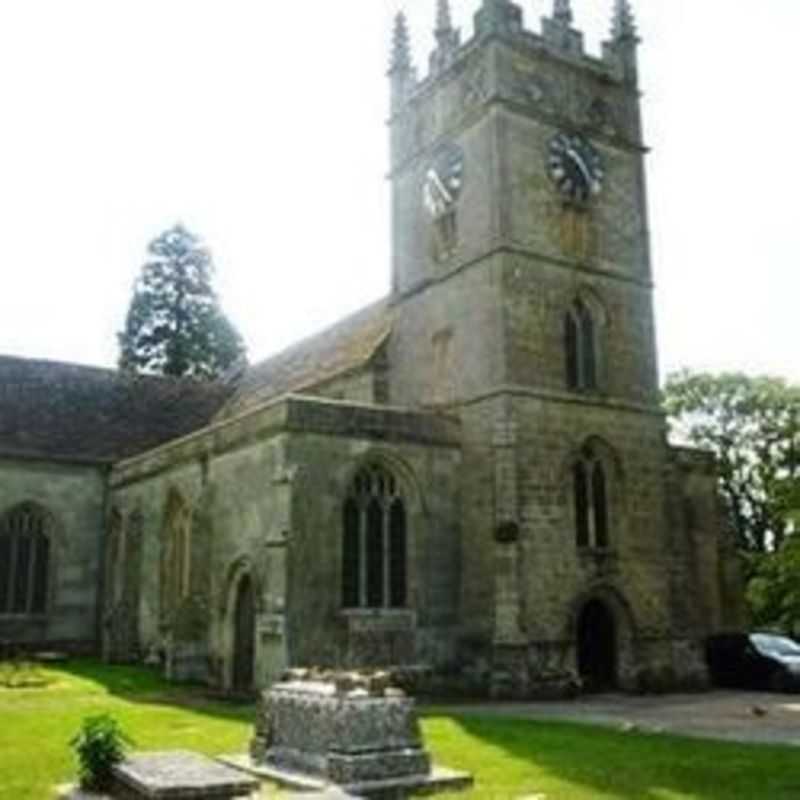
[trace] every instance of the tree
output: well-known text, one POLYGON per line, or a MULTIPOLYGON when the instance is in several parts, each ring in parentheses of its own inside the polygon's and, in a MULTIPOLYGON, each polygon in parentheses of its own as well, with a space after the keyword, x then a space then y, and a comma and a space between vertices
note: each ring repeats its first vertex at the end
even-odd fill
POLYGON ((747 599, 755 627, 777 627, 792 635, 800 635, 800 535, 790 535, 778 550, 755 557, 753 565, 753 575, 747 586, 747 599))
POLYGON ((780 552, 788 536, 798 529, 797 511, 800 504, 800 388, 775 377, 751 377, 741 374, 726 373, 717 375, 684 371, 669 377, 665 389, 665 403, 674 431, 694 445, 714 452, 718 460, 720 472, 720 487, 739 549, 750 554, 780 552))
POLYGON ((209 379, 216 377, 238 360, 244 358, 245 350, 241 337, 222 311, 211 283, 213 268, 210 252, 199 239, 179 224, 163 233, 148 245, 149 258, 136 284, 123 331, 118 334, 120 348, 119 367, 124 370, 174 376, 186 376, 209 379))

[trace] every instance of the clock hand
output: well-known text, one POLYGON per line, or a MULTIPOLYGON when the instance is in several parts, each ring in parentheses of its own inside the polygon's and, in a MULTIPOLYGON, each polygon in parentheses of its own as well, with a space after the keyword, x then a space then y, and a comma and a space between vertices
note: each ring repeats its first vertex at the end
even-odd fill
POLYGON ((428 174, 429 179, 434 183, 446 205, 450 206, 453 202, 453 198, 438 174, 436 170, 430 170, 428 174))
POLYGON ((585 179, 587 186, 593 186, 594 180, 583 159, 577 151, 568 145, 567 150, 567 154, 576 164, 585 179))

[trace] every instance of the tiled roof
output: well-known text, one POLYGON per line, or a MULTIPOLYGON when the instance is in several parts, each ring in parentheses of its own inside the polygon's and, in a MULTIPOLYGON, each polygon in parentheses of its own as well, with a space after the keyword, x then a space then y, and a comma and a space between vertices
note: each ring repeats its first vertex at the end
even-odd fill
POLYGON ((130 375, 110 370, 64 363, 0 356, 0 455, 108 462, 143 452, 167 441, 187 434, 207 424, 233 390, 222 383, 203 383, 192 380, 130 375))
POLYGON ((250 368, 239 382, 235 394, 222 410, 220 417, 227 418, 244 412, 282 394, 300 393, 339 375, 366 365, 389 335, 391 328, 391 315, 388 301, 384 299, 368 306, 327 329, 250 368))

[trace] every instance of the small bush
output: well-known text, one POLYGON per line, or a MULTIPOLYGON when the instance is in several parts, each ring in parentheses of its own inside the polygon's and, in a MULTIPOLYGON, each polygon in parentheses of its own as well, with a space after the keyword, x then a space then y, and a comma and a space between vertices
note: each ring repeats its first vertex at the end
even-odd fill
POLYGON ((79 765, 79 777, 81 788, 90 791, 105 791, 111 787, 113 767, 124 759, 126 748, 133 743, 124 733, 115 719, 108 714, 86 717, 78 734, 70 741, 70 745, 77 754, 79 765))

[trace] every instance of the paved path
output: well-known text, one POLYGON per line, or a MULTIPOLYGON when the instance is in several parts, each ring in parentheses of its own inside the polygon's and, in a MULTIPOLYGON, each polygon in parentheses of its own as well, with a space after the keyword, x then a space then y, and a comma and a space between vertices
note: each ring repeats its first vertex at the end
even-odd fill
POLYGON ((534 719, 558 719, 606 725, 628 730, 636 729, 654 732, 664 732, 735 741, 790 744, 800 746, 800 695, 729 691, 716 691, 708 693, 659 696, 601 695, 582 698, 577 701, 513 703, 494 704, 488 703, 448 706, 448 710, 458 713, 505 716, 534 719))

